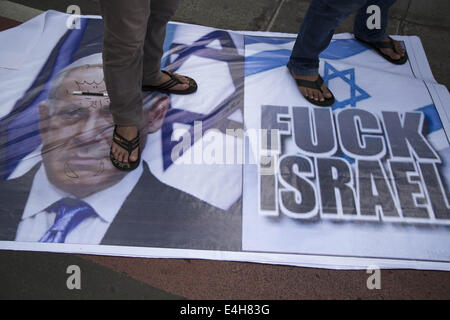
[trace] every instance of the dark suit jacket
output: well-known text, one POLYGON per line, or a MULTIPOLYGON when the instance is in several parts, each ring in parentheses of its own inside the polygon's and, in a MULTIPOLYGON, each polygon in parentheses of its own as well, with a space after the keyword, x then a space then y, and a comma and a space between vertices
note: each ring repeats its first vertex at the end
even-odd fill
MULTIPOLYGON (((240 251, 242 235, 242 201, 240 200, 227 211, 219 209, 186 193, 162 183, 152 175, 145 161, 142 176, 120 209, 100 244, 170 248, 202 249, 232 251, 240 251)), ((31 188, 34 176, 40 165, 38 164, 21 178, 0 181, 0 241, 13 241, 31 188)))

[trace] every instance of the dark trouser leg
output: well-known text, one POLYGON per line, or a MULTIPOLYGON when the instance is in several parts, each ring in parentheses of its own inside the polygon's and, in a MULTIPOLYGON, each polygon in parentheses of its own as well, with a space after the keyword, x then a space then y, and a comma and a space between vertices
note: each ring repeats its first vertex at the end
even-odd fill
POLYGON ((105 81, 110 100, 110 108, 115 124, 123 126, 139 126, 141 122, 142 112, 142 97, 141 93, 143 66, 143 51, 150 11, 150 0, 100 0, 101 10, 104 21, 103 60, 103 65, 105 81))
POLYGON ((144 84, 152 84, 157 83, 160 79, 161 74, 160 70, 161 66, 161 60, 163 53, 163 48, 167 24, 174 14, 179 4, 179 0, 152 0, 147 32, 144 48, 144 67, 143 80, 144 84))
POLYGON ((287 65, 290 71, 296 75, 313 75, 318 74, 319 62, 319 54, 327 48, 332 38, 335 28, 340 25, 351 12, 361 8, 368 0, 312 0, 309 8, 303 21, 289 61, 287 65))
POLYGON ((397 0, 368 0, 366 4, 358 10, 357 14, 355 18, 354 27, 354 32, 355 36, 365 41, 371 42, 375 42, 380 41, 386 38, 386 29, 388 21, 388 12, 390 8, 395 2, 397 0), (371 14, 367 14, 367 8, 372 5, 377 5, 380 9, 380 19, 381 17, 380 29, 369 29, 367 26, 367 20, 371 14))

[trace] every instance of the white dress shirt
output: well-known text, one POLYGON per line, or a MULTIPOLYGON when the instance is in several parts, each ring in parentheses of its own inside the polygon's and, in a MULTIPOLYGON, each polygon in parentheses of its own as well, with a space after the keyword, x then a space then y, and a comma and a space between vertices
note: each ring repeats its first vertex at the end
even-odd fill
MULTIPOLYGON (((65 243, 82 244, 99 244, 122 205, 137 183, 143 173, 142 162, 137 169, 130 172, 116 184, 106 189, 81 199, 90 205, 96 212, 98 216, 90 217, 84 220, 66 236, 65 243)), ((55 213, 46 212, 45 209, 57 201, 63 198, 68 197, 74 198, 75 197, 53 186, 46 176, 45 167, 41 165, 34 178, 29 196, 24 211, 23 215, 16 234, 16 241, 26 241, 37 242, 53 224, 56 216, 55 213)))

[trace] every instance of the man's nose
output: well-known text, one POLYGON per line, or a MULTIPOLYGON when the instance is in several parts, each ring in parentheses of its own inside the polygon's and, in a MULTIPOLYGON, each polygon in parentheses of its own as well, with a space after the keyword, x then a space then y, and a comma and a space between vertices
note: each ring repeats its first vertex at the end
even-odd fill
POLYGON ((104 137, 104 133, 111 125, 111 123, 107 121, 104 117, 97 115, 91 115, 84 123, 79 134, 79 138, 85 141, 92 140, 100 140, 104 137))

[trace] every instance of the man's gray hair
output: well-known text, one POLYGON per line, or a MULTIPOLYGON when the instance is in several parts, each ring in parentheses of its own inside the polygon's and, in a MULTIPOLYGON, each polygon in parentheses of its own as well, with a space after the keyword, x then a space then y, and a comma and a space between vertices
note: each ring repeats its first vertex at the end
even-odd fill
POLYGON ((82 67, 88 68, 92 66, 97 66, 101 68, 103 63, 102 58, 102 53, 93 54, 79 59, 67 66, 62 70, 57 73, 55 77, 51 80, 50 84, 49 93, 49 99, 58 99, 58 91, 64 79, 67 75, 69 73, 75 69, 82 67))

